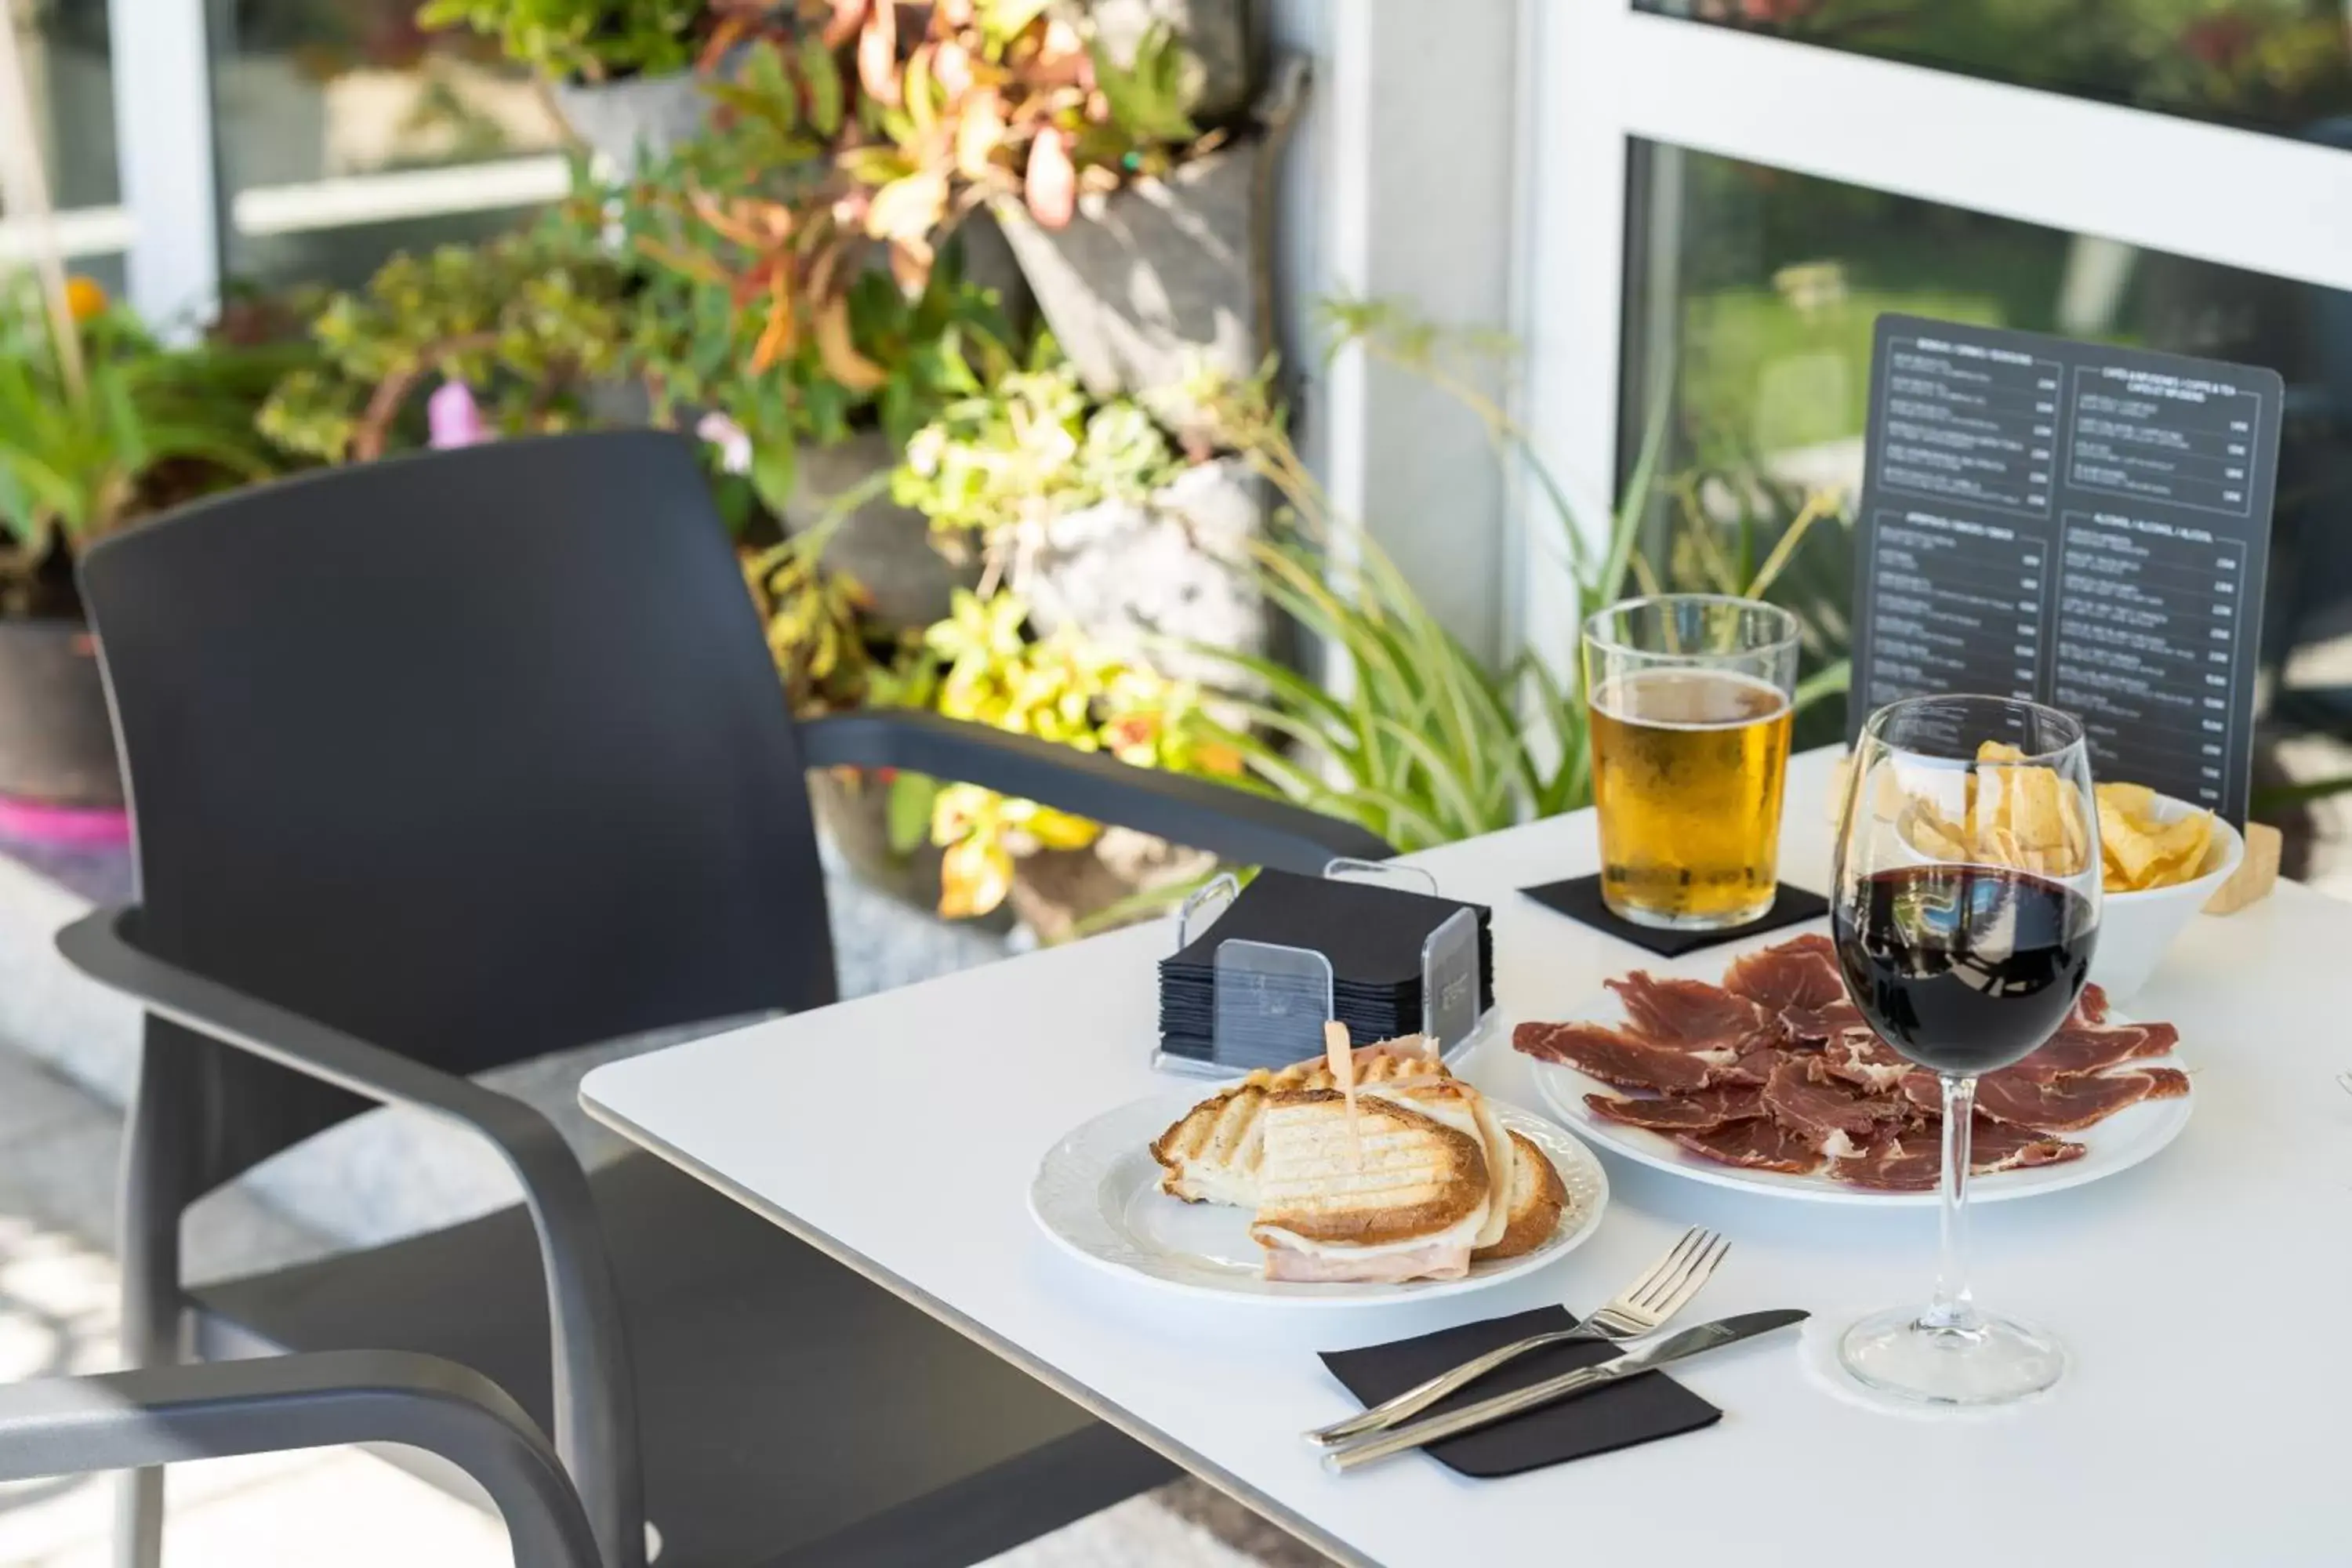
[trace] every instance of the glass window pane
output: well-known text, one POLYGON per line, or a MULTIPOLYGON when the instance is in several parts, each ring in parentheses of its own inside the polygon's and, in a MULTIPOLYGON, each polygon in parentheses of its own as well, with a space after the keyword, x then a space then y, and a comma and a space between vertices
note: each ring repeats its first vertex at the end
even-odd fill
MULTIPOLYGON (((2330 721, 2335 688, 2352 694, 2352 294, 1656 144, 1638 144, 1633 161, 1622 429, 1636 448, 1663 377, 1672 439, 1667 468, 1684 481, 1652 526, 1682 531, 1677 560, 1685 572, 1716 569, 1689 535, 1694 510, 1725 524, 1708 538, 1739 540, 1731 521, 1748 517, 1749 560, 1758 560, 1811 489, 1826 486, 1850 500, 1861 479, 1873 323, 1885 310, 1999 325, 2268 366, 2284 375, 2288 391, 2263 643, 2266 669, 2284 676, 2279 712, 2330 721)), ((1807 539, 1774 596, 1804 598, 1842 636, 1851 540, 1834 526, 1807 539)))
POLYGON ((1636 9, 1761 31, 1829 47, 2305 139, 2352 146, 2352 24, 2341 0, 1633 0, 1636 9))
MULTIPOLYGON (((425 32, 415 24, 415 0, 209 0, 214 92, 224 199, 233 213, 239 192, 308 186, 324 180, 509 159, 551 152, 562 144, 560 124, 540 87, 471 30, 425 32)), ((470 237, 514 221, 511 214, 407 215, 343 226, 257 236, 229 230, 227 268, 233 276, 267 281, 356 281, 392 251, 470 237)))
POLYGON ((35 128, 49 179, 51 200, 59 209, 110 205, 119 200, 111 65, 106 0, 37 0, 28 7, 19 0, 0 0, 7 14, 16 16, 35 128))

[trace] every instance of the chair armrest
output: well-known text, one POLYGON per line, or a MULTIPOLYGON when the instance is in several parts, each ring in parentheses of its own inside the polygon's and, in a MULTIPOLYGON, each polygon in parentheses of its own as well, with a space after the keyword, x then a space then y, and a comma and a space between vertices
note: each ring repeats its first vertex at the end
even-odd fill
POLYGON ((548 1290, 553 1359, 554 1436, 614 1567, 643 1563, 643 1503, 633 1378, 617 1289, 590 1186, 582 1167, 551 1122, 531 1106, 455 1075, 447 1074, 166 961, 139 948, 123 930, 138 914, 134 907, 97 910, 61 930, 56 945, 69 963, 93 979, 138 1000, 159 1016, 299 1072, 384 1104, 409 1106, 454 1123, 494 1145, 520 1184, 539 1244, 548 1290))
POLYGON ((1318 875, 1335 857, 1381 861, 1394 855, 1393 847, 1363 827, 1268 796, 1202 779, 1125 763, 1113 757, 915 710, 881 710, 803 721, 798 728, 809 766, 891 767, 982 786, 1107 823, 1126 826, 1242 863, 1318 875))
POLYGON ((437 1358, 404 1352, 336 1352, 33 1381, 0 1388, 0 1482, 199 1459, 369 1442, 397 1443, 429 1451, 458 1466, 488 1491, 507 1525, 517 1563, 564 1568, 600 1568, 595 1539, 560 1460, 513 1399, 477 1372, 437 1358))

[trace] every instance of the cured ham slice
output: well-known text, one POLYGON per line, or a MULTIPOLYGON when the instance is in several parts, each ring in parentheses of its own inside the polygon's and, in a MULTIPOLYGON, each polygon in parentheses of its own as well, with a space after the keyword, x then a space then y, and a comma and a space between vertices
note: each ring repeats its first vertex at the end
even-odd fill
POLYGON ((1685 1092, 1706 1088, 1718 1069, 1729 1067, 1736 1058, 1729 1051, 1695 1051, 1660 1043, 1599 1023, 1526 1023, 1515 1027, 1513 1048, 1540 1059, 1567 1065, 1616 1087, 1667 1092, 1685 1092))
POLYGON ((1760 1089, 1735 1087, 1703 1089, 1691 1094, 1646 1099, 1630 1099, 1597 1094, 1585 1096, 1585 1105, 1603 1120, 1661 1131, 1706 1131, 1731 1122, 1759 1119, 1766 1114, 1760 1089))
POLYGON ((1786 1037, 1777 1015, 1749 1000, 1702 981, 1679 978, 1659 979, 1638 970, 1624 977, 1605 982, 1622 1001, 1633 1031, 1652 1041, 1697 1050, 1731 1049, 1739 1053, 1786 1037))
POLYGON ((1795 1043, 1819 1047, 1847 1029, 1866 1029, 1866 1025, 1860 1012, 1850 1000, 1842 998, 1818 1008, 1790 1007, 1781 1011, 1781 1020, 1795 1043))
POLYGON ((1701 1131, 1678 1131, 1671 1135, 1678 1146, 1704 1158, 1728 1165, 1800 1174, 1812 1173, 1822 1164, 1822 1149, 1811 1140, 1769 1118, 1729 1123, 1701 1131))
POLYGON ((1809 933, 1736 959, 1725 972, 1723 988, 1785 1018, 1791 1008, 1810 1012, 1846 1003, 1846 990, 1836 963, 1834 945, 1821 933, 1809 933))
POLYGON ((1896 1090, 1908 1076, 1921 1070, 1879 1038, 1874 1032, 1864 1026, 1842 1031, 1827 1042, 1819 1059, 1825 1073, 1874 1093, 1896 1090))
MULTIPOLYGON (((1607 983, 1623 1006, 1627 1023, 1521 1024, 1513 1036, 1518 1051, 1576 1068, 1630 1094, 1586 1094, 1585 1105, 1598 1121, 1645 1129, 1698 1157, 1741 1169, 1825 1174, 1854 1185, 1895 1192, 1933 1188, 1940 1162, 1941 1088, 1937 1079, 1879 1038, 1847 994, 1831 940, 1810 933, 1746 954, 1727 964, 1721 984, 1637 972, 1607 983)), ((2088 1151, 2065 1138, 2140 1101, 2187 1095, 2190 1082, 2179 1068, 2155 1064, 2179 1044, 2172 1025, 2114 1023, 2103 991, 2087 985, 2053 1039, 2025 1059, 1979 1079, 1972 1163, 1980 1175, 2078 1159, 2088 1151)))
POLYGON ((2006 1069, 1987 1076, 1979 1082, 1976 1104, 1984 1115, 2018 1127, 2052 1133, 2084 1130, 2125 1108, 2141 1101, 2186 1096, 2189 1090, 2189 1078, 2180 1069, 2158 1068, 2044 1079, 2006 1069))
MULTIPOLYGON (((1842 1183, 1880 1190, 1914 1191, 1935 1188, 1941 1174, 1941 1133, 1937 1125, 1887 1131, 1853 1155, 1833 1161, 1828 1173, 1842 1183)), ((1971 1174, 1980 1175, 2074 1160, 2088 1152, 2084 1145, 2042 1136, 2026 1129, 2007 1126, 1979 1117, 1971 1129, 1971 1174)))
POLYGON ((2001 1070, 2045 1079, 2100 1072, 2128 1061, 2168 1056, 2178 1046, 2178 1030, 2170 1024, 2107 1026, 2102 1026, 2069 1022, 2044 1046, 2011 1068, 2001 1070))
POLYGON ((1870 1097, 1824 1074, 1816 1076, 1803 1058, 1785 1058, 1772 1071, 1759 1096, 1765 1108, 1774 1120, 1827 1147, 1840 1135, 1856 1140, 1866 1139, 1883 1129, 1887 1122, 1910 1120, 1910 1112, 1900 1100, 1870 1097))

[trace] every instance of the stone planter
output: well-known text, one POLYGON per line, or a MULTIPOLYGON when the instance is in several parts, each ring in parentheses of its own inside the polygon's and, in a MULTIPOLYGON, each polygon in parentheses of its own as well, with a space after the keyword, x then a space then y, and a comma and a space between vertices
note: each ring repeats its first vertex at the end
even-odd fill
POLYGON ((1176 166, 1164 179, 1137 180, 1108 195, 1084 197, 1073 220, 1059 231, 1043 228, 1018 202, 1000 201, 994 209, 1048 323, 1093 395, 1132 393, 1166 423, 1181 427, 1189 422, 1182 384, 1201 367, 1242 379, 1255 374, 1275 343, 1273 269, 1275 160, 1304 89, 1304 65, 1293 60, 1279 75, 1261 132, 1176 166))
MULTIPOLYGON (((874 616, 891 630, 919 629, 947 616, 955 586, 974 586, 980 579, 981 562, 950 563, 933 545, 928 521, 921 513, 896 504, 885 491, 855 509, 824 550, 824 565, 855 577, 872 595, 874 616)), ((798 480, 782 521, 789 534, 801 535, 824 519, 832 500, 896 466, 901 454, 879 430, 868 429, 829 447, 803 448, 798 457, 798 480)))
POLYGON ((563 80, 551 84, 552 98, 570 129, 580 141, 623 175, 635 172, 642 162, 659 162, 677 144, 700 132, 711 106, 696 72, 683 71, 593 83, 563 80))
POLYGON ((1264 483, 1236 457, 1192 468, 1144 503, 1106 502, 1022 531, 1008 560, 1007 581, 1029 604, 1036 628, 1048 633, 1067 626, 1177 677, 1230 685, 1234 672, 1224 663, 1166 646, 1171 641, 1200 643, 1240 652, 1264 653, 1269 648, 1273 616, 1248 563, 1247 543, 1263 531, 1266 500, 1264 483))
POLYGON ((1196 121, 1225 121, 1248 107, 1256 89, 1251 0, 1088 0, 1086 8, 1110 58, 1123 67, 1131 64, 1137 44, 1155 23, 1165 23, 1200 63, 1201 74, 1194 89, 1192 113, 1196 121))
POLYGON ((121 808, 124 798, 94 637, 79 619, 48 618, 0 621, 0 798, 29 805, 105 811, 121 808))

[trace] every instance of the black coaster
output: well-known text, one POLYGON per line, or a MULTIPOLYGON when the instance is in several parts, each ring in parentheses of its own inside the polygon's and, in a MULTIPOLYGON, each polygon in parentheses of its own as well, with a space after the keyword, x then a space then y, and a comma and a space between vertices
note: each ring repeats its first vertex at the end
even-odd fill
POLYGON ((1815 919, 1827 913, 1829 906, 1822 895, 1780 883, 1772 908, 1762 918, 1738 928, 1703 931, 1674 931, 1639 925, 1621 919, 1608 910, 1601 897, 1598 873, 1519 890, 1549 909, 1663 957, 1672 957, 1815 919))
MULTIPOLYGON (((1723 1413, 1662 1373, 1654 1371, 1428 1447, 1423 1451, 1463 1476, 1496 1479, 1700 1429, 1719 1421, 1723 1413)), ((1453 1328, 1412 1340, 1320 1355, 1327 1367, 1367 1408, 1488 1351, 1541 1332, 1571 1327, 1577 1320, 1557 1306, 1453 1328)), ((1436 1415, 1614 1357, 1614 1347, 1590 1342, 1550 1346, 1521 1357, 1422 1414, 1436 1415)))

